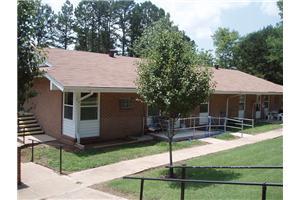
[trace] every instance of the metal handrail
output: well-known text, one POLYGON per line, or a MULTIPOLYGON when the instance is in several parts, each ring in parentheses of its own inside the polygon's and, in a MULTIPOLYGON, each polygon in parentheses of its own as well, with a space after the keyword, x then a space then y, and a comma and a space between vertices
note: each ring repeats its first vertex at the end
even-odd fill
POLYGON ((175 166, 166 166, 166 168, 178 168, 182 169, 183 168, 200 169, 214 168, 217 169, 283 169, 283 166, 193 166, 181 165, 177 165, 175 166))
POLYGON ((267 188, 268 186, 275 187, 283 187, 283 183, 278 183, 258 182, 248 182, 228 181, 207 180, 205 180, 185 179, 185 168, 183 168, 181 176, 182 176, 182 179, 170 178, 159 178, 139 177, 124 176, 123 179, 130 179, 141 180, 140 187, 140 198, 138 199, 142 200, 143 199, 144 181, 147 180, 154 181, 175 182, 180 182, 181 184, 181 189, 180 200, 184 200, 185 196, 185 184, 188 183, 209 184, 213 184, 234 185, 238 185, 257 186, 261 186, 262 188, 262 200, 266 200, 266 194, 267 188))
MULTIPOLYGON (((38 145, 41 144, 45 144, 53 142, 54 141, 40 141, 33 139, 29 138, 28 140, 32 141, 31 142, 31 162, 34 162, 34 144, 38 145)), ((57 145, 59 148, 59 164, 60 162, 59 169, 59 173, 62 174, 63 174, 62 171, 62 149, 64 145, 65 144, 60 143, 57 145)))

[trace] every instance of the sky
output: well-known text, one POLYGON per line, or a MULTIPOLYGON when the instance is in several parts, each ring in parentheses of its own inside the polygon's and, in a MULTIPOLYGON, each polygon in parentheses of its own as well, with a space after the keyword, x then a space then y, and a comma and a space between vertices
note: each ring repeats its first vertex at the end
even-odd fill
MULTIPOLYGON (((152 3, 170 13, 171 20, 182 30, 184 30, 189 37, 196 42, 198 49, 214 49, 213 42, 211 37, 218 27, 226 27, 232 30, 237 30, 241 36, 251 32, 259 30, 266 26, 275 24, 281 20, 278 14, 279 11, 276 4, 276 0, 151 0, 152 3)), ((58 12, 65 0, 42 0, 42 2, 50 5, 55 12, 58 12)), ((80 0, 70 0, 75 8, 80 0)), ((136 0, 136 2, 143 2, 146 0, 136 0)))

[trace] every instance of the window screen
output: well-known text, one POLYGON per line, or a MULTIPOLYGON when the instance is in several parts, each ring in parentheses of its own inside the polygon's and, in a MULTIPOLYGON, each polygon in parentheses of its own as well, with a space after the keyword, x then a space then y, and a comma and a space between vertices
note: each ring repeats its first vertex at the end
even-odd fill
POLYGON ((133 107, 133 103, 132 99, 128 98, 124 98, 126 99, 120 99, 119 102, 119 106, 121 110, 125 110, 132 109, 133 107))
POLYGON ((72 120, 73 118, 73 93, 71 92, 65 92, 64 95, 64 117, 65 119, 69 119, 72 120))
MULTIPOLYGON (((98 95, 99 94, 95 93, 90 96, 86 98, 81 101, 80 112, 80 120, 97 120, 98 118, 98 95)), ((81 93, 81 97, 83 97, 89 94, 90 93, 81 93)))

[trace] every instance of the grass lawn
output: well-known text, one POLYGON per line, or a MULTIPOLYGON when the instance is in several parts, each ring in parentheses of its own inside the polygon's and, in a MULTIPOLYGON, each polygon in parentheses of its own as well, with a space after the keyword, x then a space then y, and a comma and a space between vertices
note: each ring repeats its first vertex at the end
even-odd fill
POLYGON ((276 129, 281 128, 283 127, 281 123, 279 124, 280 123, 273 124, 265 122, 258 122, 257 124, 256 122, 254 128, 247 128, 242 131, 243 133, 250 134, 256 134, 269 131, 276 129))
POLYGON ((213 136, 213 138, 224 140, 231 140, 239 138, 238 137, 231 135, 230 132, 227 132, 213 136))
MULTIPOLYGON (((282 165, 282 137, 278 138, 225 151, 200 157, 186 161, 185 163, 189 165, 282 165)), ((234 199, 238 200, 243 199, 261 199, 261 187, 251 186, 216 185, 208 184, 196 185, 198 184, 187 184, 185 194, 186 199, 221 200, 227 199, 230 200, 234 199)), ((215 169, 188 169, 187 174, 188 178, 193 179, 220 180, 233 181, 266 182, 282 182, 282 170, 272 170, 241 169, 235 170, 227 169, 223 170, 215 169)), ((144 187, 144 199, 162 199, 171 200, 180 198, 180 185, 178 184, 168 182, 146 181, 144 187)), ((121 194, 132 199, 138 199, 140 185, 140 181, 136 180, 131 180, 117 179, 102 185, 96 185, 92 187, 108 191, 112 191, 119 195, 121 194)), ((168 171, 164 168, 158 168, 135 175, 137 176, 152 177, 162 177, 166 175, 168 171)), ((268 187, 267 192, 267 199, 282 199, 282 188, 268 187)))
MULTIPOLYGON (((121 146, 103 149, 90 149, 83 151, 78 150, 74 151, 63 151, 63 171, 67 173, 96 167, 118 162, 123 160, 127 160, 145 156, 150 155, 156 154, 168 151, 168 142, 162 142, 150 141, 152 142, 133 144, 121 145, 121 146)), ((48 167, 58 170, 59 168, 59 149, 53 147, 48 145, 39 145, 34 147, 34 156, 35 162, 48 167)), ((174 142, 173 147, 174 150, 205 144, 206 143, 195 140, 191 141, 174 142)), ((30 160, 31 156, 31 148, 27 148, 22 150, 22 160, 25 162, 30 160)))

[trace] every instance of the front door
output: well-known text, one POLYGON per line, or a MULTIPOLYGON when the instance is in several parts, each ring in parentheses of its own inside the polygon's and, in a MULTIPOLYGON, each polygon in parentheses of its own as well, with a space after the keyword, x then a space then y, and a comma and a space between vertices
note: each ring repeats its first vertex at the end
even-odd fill
POLYGON ((208 123, 209 109, 209 103, 204 103, 200 104, 200 111, 199 115, 200 119, 200 124, 206 124, 208 123))

